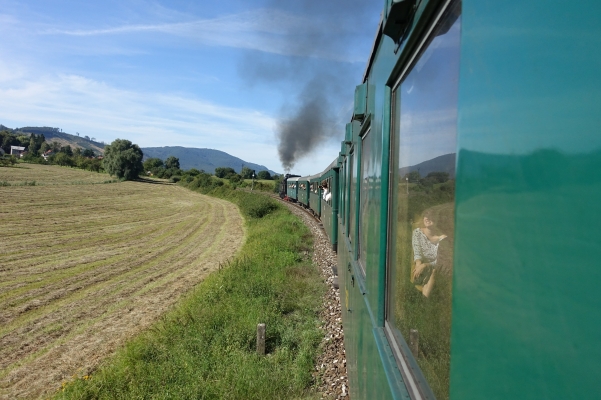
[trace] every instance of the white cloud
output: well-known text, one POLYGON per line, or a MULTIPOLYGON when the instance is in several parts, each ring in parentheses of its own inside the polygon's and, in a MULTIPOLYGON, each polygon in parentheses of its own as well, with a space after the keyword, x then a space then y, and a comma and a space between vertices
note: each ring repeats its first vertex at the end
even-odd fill
POLYGON ((251 162, 260 163, 274 169, 278 163, 273 136, 275 121, 272 117, 251 109, 227 107, 197 98, 168 93, 143 93, 118 89, 101 82, 75 75, 59 75, 27 80, 16 83, 0 79, 0 123, 10 127, 25 126, 49 126, 60 127, 69 134, 75 132, 109 142, 117 138, 125 138, 143 147, 168 146, 206 147, 222 150, 251 162))
MULTIPOLYGON (((297 16, 277 9, 260 9, 209 19, 198 19, 185 22, 125 25, 105 28, 87 29, 47 29, 39 32, 45 35, 63 35, 80 37, 93 36, 158 33, 183 37, 206 45, 219 46, 256 50, 283 55, 302 56, 308 56, 349 62, 364 61, 362 56, 350 56, 342 52, 336 52, 331 49, 320 51, 320 46, 290 45, 296 42, 303 43, 316 32, 323 31, 323 21, 312 18, 297 16)), ((332 35, 337 26, 331 26, 332 35)))

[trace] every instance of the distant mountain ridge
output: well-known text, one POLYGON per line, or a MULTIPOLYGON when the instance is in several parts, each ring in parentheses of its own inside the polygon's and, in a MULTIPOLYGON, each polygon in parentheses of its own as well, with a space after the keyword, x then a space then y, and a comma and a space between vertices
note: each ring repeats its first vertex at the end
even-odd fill
POLYGON ((448 172, 451 179, 455 178, 455 168, 456 153, 449 153, 451 154, 442 155, 415 165, 407 167, 403 167, 399 169, 400 176, 402 177, 409 172, 418 171, 421 177, 425 177, 432 172, 448 172))
POLYGON ((185 170, 195 168, 213 174, 216 167, 231 167, 239 174, 243 166, 255 170, 257 173, 264 170, 269 171, 273 176, 276 172, 264 166, 248 162, 219 150, 204 148, 189 148, 178 146, 167 146, 165 147, 150 147, 142 148, 144 155, 144 159, 151 158, 159 158, 163 160, 170 156, 178 157, 180 163, 180 167, 185 170))

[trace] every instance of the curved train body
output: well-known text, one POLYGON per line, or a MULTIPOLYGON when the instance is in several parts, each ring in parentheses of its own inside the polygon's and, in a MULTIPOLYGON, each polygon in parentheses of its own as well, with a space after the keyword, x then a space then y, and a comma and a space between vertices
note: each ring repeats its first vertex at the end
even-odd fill
POLYGON ((319 214, 337 254, 348 373, 352 399, 592 399, 601 398, 601 294, 600 242, 601 218, 601 24, 597 23, 601 3, 590 1, 567 5, 558 1, 529 0, 504 2, 476 0, 387 0, 363 82, 356 88, 353 117, 346 130, 339 154, 330 166, 315 176, 287 179, 287 195, 319 214), (332 196, 326 201, 322 190, 326 185, 332 196))

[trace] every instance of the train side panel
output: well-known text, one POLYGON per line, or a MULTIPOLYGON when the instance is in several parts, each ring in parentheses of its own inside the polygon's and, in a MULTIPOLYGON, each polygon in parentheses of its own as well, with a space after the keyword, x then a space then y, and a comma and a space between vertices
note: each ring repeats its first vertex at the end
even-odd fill
POLYGON ((320 179, 320 185, 327 184, 331 193, 331 198, 327 201, 323 198, 321 202, 322 210, 322 215, 321 220, 327 235, 334 251, 337 251, 338 237, 338 227, 337 223, 339 202, 338 199, 338 169, 334 162, 322 175, 320 179))
MULTIPOLYGON (((378 35, 363 84, 357 87, 353 120, 342 147, 339 167, 338 266, 351 398, 474 399, 598 398, 601 350, 597 340, 601 335, 601 296, 596 295, 601 279, 598 264, 601 254, 597 232, 601 226, 601 174, 601 139, 598 116, 601 112, 601 53, 597 52, 601 28, 595 19, 601 3, 589 1, 561 13, 561 3, 530 0, 517 4, 470 0, 452 2, 425 0, 420 2, 399 47, 387 35, 378 35), (427 231, 429 215, 439 219, 443 235, 431 232, 422 240, 439 245, 438 278, 452 289, 452 313, 436 308, 437 301, 423 291, 430 282, 414 283, 420 275, 413 272, 416 250, 414 236, 427 231), (421 326, 431 313, 440 317, 441 335, 422 329, 395 330, 393 325, 421 326), (429 153, 429 165, 434 165, 436 150, 442 159, 454 161, 431 175, 417 157, 429 153), (455 115, 428 107, 444 105, 445 95, 457 111, 455 115), (422 314, 411 313, 399 298, 419 306, 422 314), (411 110, 410 96, 424 101, 411 110), (392 270, 402 264, 408 269, 397 276, 392 270), (419 129, 425 123, 442 125, 437 129, 419 129), (399 284, 405 287, 396 298, 391 298, 399 284), (433 94, 427 99, 419 99, 420 91, 433 94), (457 80, 445 68, 457 68, 457 80), (429 136, 448 129, 448 136, 429 136), (407 136, 412 129, 420 133, 414 137, 407 136), (422 119, 402 117, 422 114, 422 119)), ((389 0, 380 29, 384 31, 391 9, 389 0)), ((450 295, 440 305, 450 307, 450 295)))
POLYGON ((599 234, 601 230, 601 140, 600 127, 601 103, 600 2, 584 1, 564 12, 560 1, 530 1, 500 4, 465 0, 462 44, 457 201, 456 265, 453 319, 451 389, 451 398, 524 399, 558 398, 565 399, 601 399, 601 373, 601 298, 598 294, 601 283, 599 234), (508 32, 522 32, 516 37, 508 32))
POLYGON ((322 173, 318 175, 312 176, 309 180, 310 191, 309 192, 309 207, 317 217, 321 218, 322 212, 321 214, 322 204, 322 192, 320 188, 321 177, 322 173))
POLYGON ((302 178, 298 178, 298 187, 297 196, 298 202, 304 206, 305 208, 308 207, 309 201, 309 186, 308 177, 300 177, 302 178))
POLYGON ((287 180, 288 184, 288 189, 287 196, 294 202, 298 201, 298 177, 293 177, 295 178, 290 178, 287 180))

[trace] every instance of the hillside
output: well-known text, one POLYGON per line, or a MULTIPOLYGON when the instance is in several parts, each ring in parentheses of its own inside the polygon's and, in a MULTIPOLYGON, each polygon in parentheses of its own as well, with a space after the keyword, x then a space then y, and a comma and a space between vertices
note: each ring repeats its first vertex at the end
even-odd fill
POLYGON ((188 148, 177 146, 171 146, 167 147, 152 147, 142 148, 144 155, 144 159, 151 158, 159 158, 163 160, 170 156, 178 157, 180 163, 180 167, 185 170, 193 168, 206 171, 213 174, 216 167, 230 167, 239 173, 244 166, 254 170, 258 173, 259 171, 266 170, 272 174, 277 173, 264 166, 248 162, 219 150, 202 148, 188 148))
POLYGON ((433 159, 425 161, 416 165, 407 167, 399 168, 400 176, 403 176, 408 173, 415 171, 419 171, 421 177, 425 177, 432 172, 444 172, 448 173, 452 180, 455 176, 455 164, 456 154, 452 153, 433 158, 433 159))
POLYGON ((73 148, 80 148, 93 150, 95 153, 100 154, 104 153, 104 143, 91 140, 95 138, 90 138, 86 136, 82 137, 63 132, 60 128, 48 127, 24 127, 12 129, 0 124, 0 130, 7 130, 13 133, 20 133, 29 134, 33 133, 37 135, 42 134, 44 135, 46 142, 51 143, 55 141, 59 143, 63 146, 69 145, 73 148))

